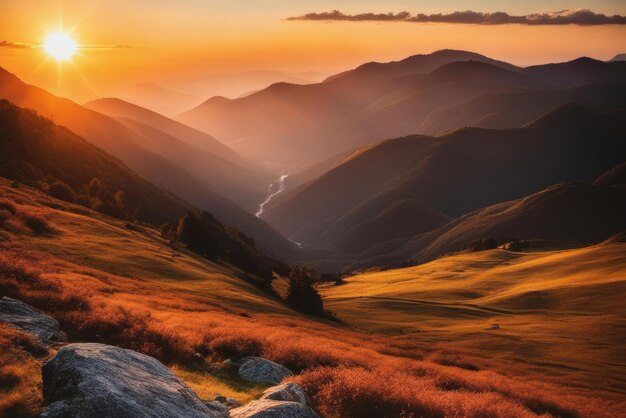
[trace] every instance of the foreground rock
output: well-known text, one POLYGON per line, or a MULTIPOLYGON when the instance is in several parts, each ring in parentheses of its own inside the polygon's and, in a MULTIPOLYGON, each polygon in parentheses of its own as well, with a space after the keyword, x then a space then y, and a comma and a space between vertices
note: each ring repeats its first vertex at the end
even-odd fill
POLYGON ((319 418, 319 416, 315 411, 305 404, 296 402, 267 400, 258 400, 236 409, 231 410, 231 417, 234 418, 319 418))
POLYGON ((243 406, 240 402, 233 398, 227 397, 221 395, 217 395, 219 396, 216 396, 214 401, 220 403, 224 405, 228 408, 233 408, 243 406))
POLYGON ((43 366, 43 394, 46 407, 41 417, 48 418, 74 417, 79 418, 164 417, 215 418, 224 416, 223 412, 205 404, 193 391, 182 382, 165 366, 154 358, 129 350, 102 344, 84 343, 86 344, 71 344, 63 348, 43 366))
POLYGON ((17 300, 3 296, 0 300, 0 322, 4 322, 28 333, 41 342, 58 341, 63 339, 63 334, 60 330, 58 321, 38 311, 29 305, 17 300))
POLYGON ((230 418, 230 412, 228 406, 218 401, 212 401, 210 402, 205 402, 205 404, 211 411, 216 418, 230 418))
POLYGON ((308 404, 308 399, 302 387, 297 384, 292 382, 287 383, 272 387, 266 390, 260 399, 263 400, 286 401, 295 402, 304 404, 308 404))
POLYGON ((257 357, 245 357, 241 362, 238 373, 241 378, 250 382, 257 383, 278 384, 282 382, 282 380, 293 375, 291 371, 285 367, 279 364, 263 358, 257 357))

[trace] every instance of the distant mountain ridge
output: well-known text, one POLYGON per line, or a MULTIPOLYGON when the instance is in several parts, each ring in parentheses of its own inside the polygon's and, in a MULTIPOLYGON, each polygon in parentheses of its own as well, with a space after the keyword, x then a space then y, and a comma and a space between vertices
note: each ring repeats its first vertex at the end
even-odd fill
POLYGON ((354 69, 350 70, 328 77, 324 82, 329 82, 347 78, 358 77, 374 73, 374 74, 397 77, 418 73, 427 73, 432 71, 441 66, 451 62, 472 60, 475 61, 486 62, 505 69, 514 70, 520 68, 505 62, 492 59, 480 54, 466 51, 449 49, 442 49, 429 54, 420 54, 411 56, 402 60, 385 63, 376 62, 372 62, 361 65, 354 69))
POLYGON ((179 113, 199 104, 203 101, 200 97, 181 92, 167 88, 158 84, 150 83, 139 83, 115 90, 114 94, 124 100, 134 103, 151 110, 166 115, 171 116, 179 113))
MULTIPOLYGON (((232 100, 221 97, 210 98, 201 105, 178 116, 177 120, 207 132, 211 132, 244 156, 259 161, 273 162, 294 172, 328 158, 383 139, 419 133, 438 133, 464 126, 518 127, 551 108, 566 103, 569 92, 561 91, 593 84, 613 88, 623 88, 626 83, 626 63, 597 61, 589 58, 582 58, 568 62, 522 68, 478 54, 464 51, 444 50, 430 54, 413 56, 401 61, 386 63, 370 63, 328 78, 322 83, 303 85, 279 83, 245 97, 232 100), (533 103, 523 107, 508 103, 509 117, 499 116, 490 101, 502 100, 499 95, 532 92, 533 103), (480 97, 486 102, 477 109, 464 109, 454 123, 447 124, 445 115, 435 118, 436 114, 480 97)), ((586 104, 605 108, 606 102, 618 99, 579 93, 586 104)))
POLYGON ((611 62, 622 61, 626 61, 626 53, 622 53, 617 55, 609 61, 611 62))

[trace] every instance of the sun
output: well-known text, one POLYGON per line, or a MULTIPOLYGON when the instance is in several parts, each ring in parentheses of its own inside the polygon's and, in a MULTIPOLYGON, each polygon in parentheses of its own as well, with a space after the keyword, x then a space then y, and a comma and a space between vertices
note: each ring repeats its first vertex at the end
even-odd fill
POLYGON ((76 52, 77 46, 76 44, 69 34, 62 32, 54 32, 47 35, 43 47, 47 54, 60 61, 67 60, 71 58, 76 52))

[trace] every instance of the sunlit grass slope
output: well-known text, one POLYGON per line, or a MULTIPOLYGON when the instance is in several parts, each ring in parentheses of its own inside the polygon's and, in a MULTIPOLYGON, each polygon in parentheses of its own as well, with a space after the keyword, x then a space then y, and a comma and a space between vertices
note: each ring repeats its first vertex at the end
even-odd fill
POLYGON ((456 254, 414 267, 361 274, 348 278, 343 285, 327 287, 322 292, 328 307, 348 323, 366 330, 394 334, 409 334, 423 341, 446 341, 450 347, 467 349, 486 357, 496 357, 495 368, 502 372, 532 374, 540 370, 555 381, 567 380, 569 384, 599 388, 625 395, 626 391, 624 344, 626 331, 626 243, 608 242, 590 247, 557 251, 518 253, 499 249, 481 252, 456 254), (491 329, 492 324, 499 324, 499 329, 491 329))
MULTIPOLYGON (((205 295, 221 303, 232 303, 251 310, 263 312, 289 312, 281 304, 269 298, 253 286, 242 280, 244 273, 229 265, 223 265, 198 257, 181 247, 172 248, 158 231, 149 227, 128 228, 126 222, 102 215, 79 206, 64 203, 41 194, 34 203, 48 204, 53 208, 39 209, 56 231, 52 237, 45 235, 36 236, 15 234, 10 241, 13 249, 56 257, 62 260, 109 273, 191 291, 197 295, 205 295), (61 210, 50 210, 55 207, 61 210)), ((12 201, 32 204, 32 190, 23 186, 19 188, 3 188, 2 198, 8 191, 12 201)), ((1 185, 6 186, 7 181, 2 181, 1 185)))
MULTIPOLYGON (((570 373, 547 383, 545 364, 526 365, 523 358, 506 357, 507 346, 473 346, 471 351, 429 338, 429 333, 385 335, 355 331, 350 326, 297 314, 277 299, 245 282, 242 271, 198 257, 178 245, 170 245, 151 226, 133 225, 52 198, 27 186, 12 187, 9 182, 0 178, 0 293, 26 302, 56 317, 71 341, 95 341, 131 348, 162 360, 204 399, 210 400, 219 393, 246 402, 260 395, 263 388, 243 383, 221 360, 248 355, 260 355, 285 365, 298 374, 294 379, 304 386, 321 415, 329 418, 436 417, 619 417, 625 412, 622 393, 570 384, 570 373)), ((0 405, 6 412, 16 407, 36 413, 40 407, 40 358, 34 358, 5 337, 15 356, 29 359, 17 372, 21 377, 9 385, 0 386, 0 399, 14 400, 0 405)), ((485 303, 509 310, 510 297, 485 303)), ((373 317, 380 311, 363 311, 360 315, 373 317)), ((345 309, 330 300, 343 317, 345 309)), ((459 304, 451 293, 446 303, 459 304)), ((504 336, 510 324, 502 320, 504 336)), ((472 326, 471 322, 458 321, 459 326, 472 326)))

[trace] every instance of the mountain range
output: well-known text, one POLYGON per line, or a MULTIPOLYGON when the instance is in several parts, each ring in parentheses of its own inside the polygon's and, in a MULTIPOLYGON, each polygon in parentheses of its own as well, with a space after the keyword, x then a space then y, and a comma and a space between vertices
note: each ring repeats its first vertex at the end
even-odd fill
MULTIPOLYGON (((626 78, 625 64, 621 62, 603 62, 587 58, 581 58, 570 62, 522 68, 467 51, 444 50, 426 55, 416 55, 397 62, 365 64, 355 69, 327 78, 324 82, 306 85, 278 83, 246 97, 235 99, 215 97, 178 116, 177 120, 215 135, 236 151, 253 160, 278 163, 292 172, 330 157, 383 139, 418 133, 436 133, 476 123, 484 123, 491 127, 518 127, 557 105, 573 101, 584 102, 602 109, 613 107, 617 103, 623 104, 623 97, 618 90, 606 97, 600 92, 569 92, 573 88, 591 84, 623 88, 626 78), (481 112, 469 105, 474 114, 455 119, 448 125, 445 117, 436 118, 436 113, 482 96, 514 93, 529 93, 531 105, 516 107, 497 119, 497 109, 487 104, 481 112), (494 125, 487 124, 490 119, 494 119, 494 125)), ((515 103, 515 98, 505 100, 515 103)))
POLYGON ((330 170, 314 180, 281 194, 268 205, 263 217, 292 240, 299 242, 306 248, 325 248, 340 254, 355 254, 384 241, 413 235, 421 230, 434 229, 448 219, 456 218, 483 207, 526 196, 558 182, 590 182, 603 173, 626 159, 626 126, 623 122, 623 111, 598 112, 579 105, 564 105, 521 128, 504 130, 476 128, 465 128, 439 137, 413 136, 384 141, 357 151, 330 170))

